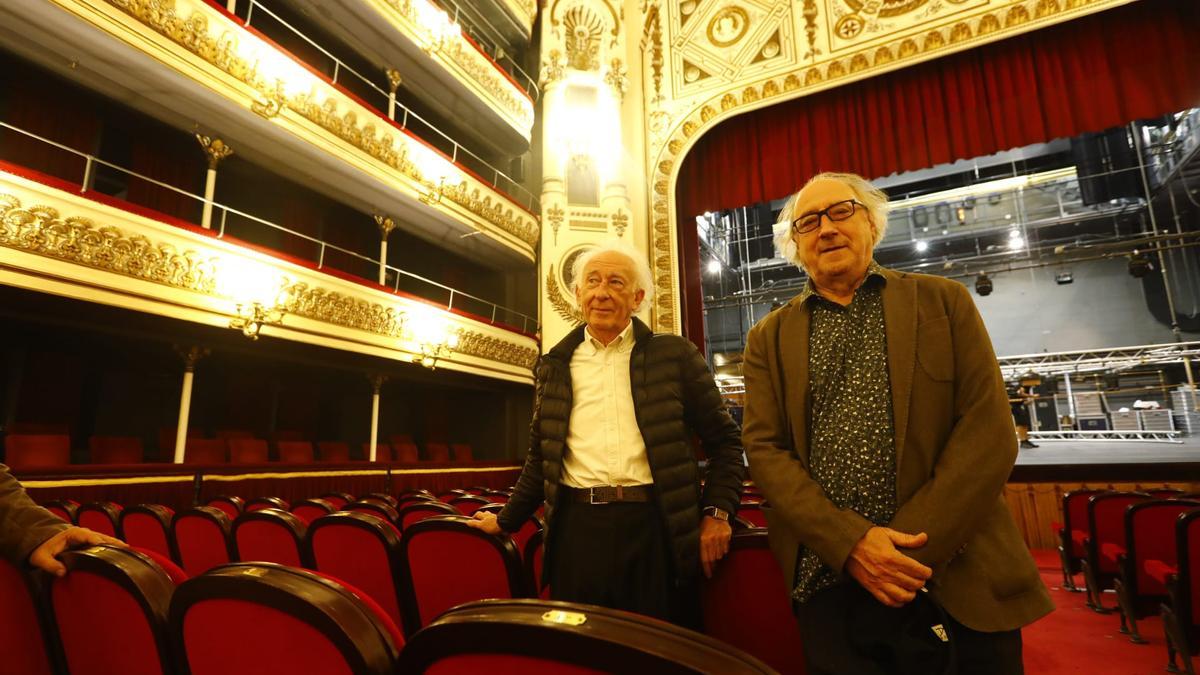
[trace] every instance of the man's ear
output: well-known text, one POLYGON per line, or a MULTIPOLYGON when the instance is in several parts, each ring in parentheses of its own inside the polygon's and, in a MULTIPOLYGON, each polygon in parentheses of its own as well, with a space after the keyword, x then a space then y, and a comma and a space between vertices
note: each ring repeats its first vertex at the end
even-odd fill
POLYGON ((642 308, 642 304, 646 295, 646 291, 640 288, 635 292, 634 299, 634 304, 633 313, 640 312, 642 308))

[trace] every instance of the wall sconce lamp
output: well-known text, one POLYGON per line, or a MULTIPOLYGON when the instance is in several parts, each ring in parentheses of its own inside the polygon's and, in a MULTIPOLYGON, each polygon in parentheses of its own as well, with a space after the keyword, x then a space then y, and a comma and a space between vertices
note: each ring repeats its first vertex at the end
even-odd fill
POLYGON ((445 185, 445 176, 440 178, 436 188, 430 190, 419 195, 419 201, 427 205, 432 206, 439 204, 443 197, 445 185))
POLYGON ((432 340, 427 340, 420 343, 421 354, 414 357, 413 362, 435 371, 437 361, 447 357, 456 349, 459 343, 459 336, 457 332, 447 332, 439 338, 432 340))
POLYGON ((260 302, 256 302, 240 303, 236 306, 237 316, 230 321, 230 327, 236 330, 241 330, 244 335, 252 340, 257 340, 263 324, 280 325, 287 310, 279 304, 268 308, 260 302))

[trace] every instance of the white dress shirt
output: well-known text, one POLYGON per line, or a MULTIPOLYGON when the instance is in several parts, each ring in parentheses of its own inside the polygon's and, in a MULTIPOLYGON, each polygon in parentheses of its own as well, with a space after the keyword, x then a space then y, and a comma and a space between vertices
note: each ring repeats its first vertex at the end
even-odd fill
POLYGON ((563 462, 562 482, 569 487, 582 488, 604 485, 639 485, 653 482, 644 444, 634 410, 630 378, 631 353, 635 343, 632 321, 607 347, 585 330, 585 339, 574 352, 570 364, 573 398, 566 442, 567 449, 563 462))

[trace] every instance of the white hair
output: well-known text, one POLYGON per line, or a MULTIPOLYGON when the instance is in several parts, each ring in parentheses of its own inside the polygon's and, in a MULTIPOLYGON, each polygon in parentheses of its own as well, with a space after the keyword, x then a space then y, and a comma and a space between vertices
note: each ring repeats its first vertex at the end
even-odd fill
POLYGON ((653 295, 653 277, 645 255, 623 240, 617 239, 607 239, 577 256, 573 262, 572 269, 573 290, 577 291, 583 281, 583 272, 592 260, 603 253, 617 253, 628 259, 631 265, 633 273, 634 292, 641 290, 645 292, 642 303, 633 309, 636 314, 649 305, 653 295))
POLYGON ((801 192, 809 185, 818 180, 833 180, 843 183, 853 191, 857 200, 862 203, 876 229, 876 234, 872 247, 878 244, 885 235, 888 222, 888 198, 884 192, 859 175, 850 173, 822 172, 809 179, 804 186, 789 198, 779 215, 778 220, 773 226, 773 239, 775 246, 781 257, 802 268, 795 239, 792 233, 792 220, 797 216, 794 212, 801 192))

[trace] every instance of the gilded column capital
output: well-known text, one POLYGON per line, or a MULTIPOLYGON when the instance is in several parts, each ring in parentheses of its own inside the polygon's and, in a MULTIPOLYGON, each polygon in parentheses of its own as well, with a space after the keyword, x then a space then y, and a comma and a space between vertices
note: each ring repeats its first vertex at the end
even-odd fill
POLYGON ((379 214, 375 214, 373 217, 381 235, 381 240, 386 240, 390 234, 397 226, 393 219, 389 216, 379 214))
POLYGON ((211 350, 206 347, 201 347, 193 345, 186 347, 179 345, 174 345, 175 352, 182 358, 186 372, 194 372, 197 362, 201 359, 211 354, 211 350))
POLYGON ((396 69, 392 68, 386 68, 385 72, 388 79, 390 93, 394 95, 401 84, 402 84, 403 80, 401 73, 396 69))
POLYGON ((373 394, 377 396, 380 392, 383 385, 388 379, 385 375, 377 373, 367 374, 368 381, 371 385, 373 394))
POLYGON ((208 166, 210 170, 215 170, 221 161, 234 153, 233 149, 222 141, 221 139, 196 133, 195 136, 208 158, 208 166))

